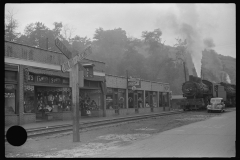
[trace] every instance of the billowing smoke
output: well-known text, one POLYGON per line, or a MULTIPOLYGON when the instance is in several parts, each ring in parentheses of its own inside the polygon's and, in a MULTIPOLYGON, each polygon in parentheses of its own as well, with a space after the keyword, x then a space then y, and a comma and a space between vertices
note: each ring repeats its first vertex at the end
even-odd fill
MULTIPOLYGON (((170 11, 160 15, 159 16, 156 23, 157 27, 161 28, 164 31, 162 32, 167 31, 173 32, 176 36, 179 35, 181 39, 186 39, 187 41, 187 52, 189 52, 191 56, 193 62, 198 76, 200 77, 201 70, 201 66, 202 52, 205 48, 203 42, 202 33, 202 29, 203 27, 201 21, 200 23, 199 15, 196 8, 195 4, 177 4, 178 12, 179 13, 174 13, 170 11)), ((209 44, 209 48, 213 43, 211 44, 212 41, 208 39, 206 43, 209 44)), ((188 65, 188 71, 190 71, 189 74, 191 74, 192 69, 190 65, 188 65)))
POLYGON ((215 45, 212 38, 206 38, 203 40, 204 46, 206 49, 210 49, 214 47, 215 47, 215 45))
POLYGON ((226 81, 229 83, 231 83, 231 81, 229 76, 226 72, 226 81))

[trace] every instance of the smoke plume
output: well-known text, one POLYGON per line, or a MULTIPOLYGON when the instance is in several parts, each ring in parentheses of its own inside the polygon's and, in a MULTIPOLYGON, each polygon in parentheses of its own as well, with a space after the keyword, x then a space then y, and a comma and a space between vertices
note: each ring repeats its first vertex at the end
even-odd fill
MULTIPOLYGON (((199 16, 197 9, 195 5, 196 4, 177 4, 178 12, 179 13, 175 13, 170 11, 160 15, 156 22, 156 25, 164 31, 168 31, 172 32, 176 35, 176 39, 179 35, 181 39, 186 39, 187 41, 187 52, 189 52, 191 56, 191 58, 193 62, 198 76, 200 77, 201 70, 201 66, 202 52, 207 44, 209 48, 214 46, 213 40, 209 39, 209 38, 203 42, 202 33, 204 23, 201 22, 199 16)), ((187 64, 189 73, 190 75, 192 70, 191 64, 187 64)), ((186 56, 188 56, 187 53, 186 56)))
POLYGON ((226 72, 226 81, 229 83, 231 83, 231 81, 229 76, 226 72))
POLYGON ((210 49, 214 47, 215 47, 215 45, 212 38, 205 38, 203 41, 204 44, 206 49, 210 49))

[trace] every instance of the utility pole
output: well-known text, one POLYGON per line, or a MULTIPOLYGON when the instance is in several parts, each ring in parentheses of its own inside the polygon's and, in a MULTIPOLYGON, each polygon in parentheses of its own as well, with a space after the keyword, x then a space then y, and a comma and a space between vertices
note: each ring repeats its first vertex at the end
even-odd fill
POLYGON ((186 78, 187 80, 186 75, 185 62, 183 61, 184 73, 185 79, 185 83, 187 81, 186 78))
POLYGON ((127 80, 126 85, 126 107, 128 110, 128 70, 126 70, 126 75, 127 79, 125 80, 127 80))
POLYGON ((48 51, 48 38, 46 38, 46 48, 48 51))

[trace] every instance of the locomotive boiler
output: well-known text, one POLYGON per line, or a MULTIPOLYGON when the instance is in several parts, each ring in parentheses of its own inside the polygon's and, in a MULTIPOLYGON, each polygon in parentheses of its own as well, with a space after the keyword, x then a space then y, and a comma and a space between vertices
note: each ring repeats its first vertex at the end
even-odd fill
POLYGON ((190 76, 189 77, 189 81, 188 81, 184 83, 183 82, 182 88, 183 96, 189 98, 203 98, 207 96, 211 93, 211 89, 209 85, 210 84, 205 84, 201 79, 201 78, 190 76))

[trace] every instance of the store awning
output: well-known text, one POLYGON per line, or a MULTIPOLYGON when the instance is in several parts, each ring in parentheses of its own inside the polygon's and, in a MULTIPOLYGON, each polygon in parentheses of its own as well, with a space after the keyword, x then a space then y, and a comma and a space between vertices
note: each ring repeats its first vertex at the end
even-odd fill
POLYGON ((31 67, 24 67, 28 69, 28 71, 36 74, 41 74, 53 76, 58 76, 62 77, 69 78, 69 73, 67 72, 63 73, 65 72, 60 71, 50 70, 37 68, 31 67))
MULTIPOLYGON (((65 72, 52 70, 43 69, 31 67, 25 67, 28 68, 28 71, 33 73, 36 74, 41 74, 53 76, 58 76, 62 77, 69 78, 69 72, 65 72)), ((105 79, 105 77, 103 76, 98 76, 94 75, 94 77, 84 77, 85 80, 94 81, 104 81, 105 79)))

